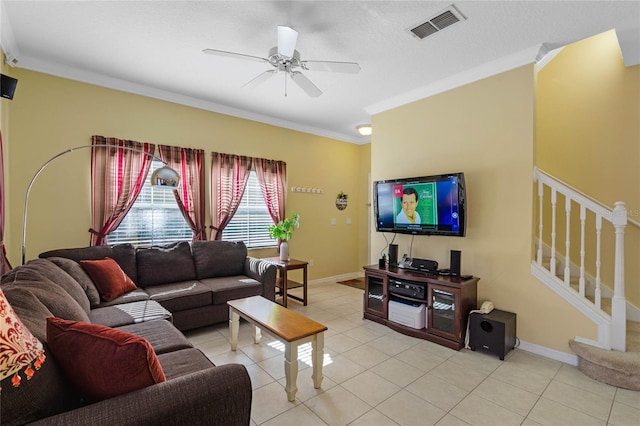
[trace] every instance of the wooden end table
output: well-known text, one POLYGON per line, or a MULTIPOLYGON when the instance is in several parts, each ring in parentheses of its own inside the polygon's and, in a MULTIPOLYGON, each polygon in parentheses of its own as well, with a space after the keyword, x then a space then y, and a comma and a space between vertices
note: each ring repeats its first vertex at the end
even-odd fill
POLYGON ((302 302, 305 307, 307 304, 307 270, 308 262, 295 259, 290 259, 286 261, 281 260, 279 257, 272 257, 268 258, 261 259, 275 265, 279 271, 280 279, 276 281, 276 286, 280 288, 283 297, 282 306, 287 307, 287 297, 292 298, 301 302, 302 302), (303 279, 302 283, 294 281, 288 280, 287 276, 287 272, 296 269, 303 269, 303 279), (288 294, 288 289, 298 288, 303 286, 303 295, 302 299, 297 296, 288 294))
POLYGON ((315 389, 320 388, 323 379, 322 370, 324 354, 324 333, 327 327, 261 296, 253 296, 247 298, 228 301, 230 322, 231 346, 232 351, 236 351, 238 342, 239 320, 241 316, 254 326, 254 343, 259 343, 261 338, 261 329, 279 340, 284 340, 285 350, 285 358, 284 365, 286 380, 285 390, 289 401, 294 401, 297 390, 298 358, 298 346, 311 341, 312 349, 312 377, 315 389))

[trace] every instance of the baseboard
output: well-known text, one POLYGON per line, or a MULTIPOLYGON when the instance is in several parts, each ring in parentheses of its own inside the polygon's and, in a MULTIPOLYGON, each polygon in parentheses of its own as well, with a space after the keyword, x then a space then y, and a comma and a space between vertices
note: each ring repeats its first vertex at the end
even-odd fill
POLYGON ((577 355, 567 353, 555 350, 535 344, 524 341, 520 341, 519 349, 539 355, 574 366, 578 366, 578 359, 577 355))
POLYGON ((308 284, 315 284, 323 282, 331 281, 335 282, 358 278, 364 278, 364 272, 354 272, 350 273, 320 278, 308 281, 308 284))

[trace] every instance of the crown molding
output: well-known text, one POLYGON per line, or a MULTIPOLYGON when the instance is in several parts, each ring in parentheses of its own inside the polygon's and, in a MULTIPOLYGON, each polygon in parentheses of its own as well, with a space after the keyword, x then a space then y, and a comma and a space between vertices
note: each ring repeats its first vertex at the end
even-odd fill
POLYGON ((244 119, 337 140, 357 144, 364 144, 363 139, 355 135, 349 135, 320 128, 306 125, 262 114, 252 112, 193 97, 187 96, 164 90, 131 82, 126 80, 109 77, 96 73, 65 66, 52 62, 44 61, 24 56, 18 59, 19 68, 25 69, 72 80, 161 100, 244 119))
POLYGON ((438 81, 434 83, 396 96, 387 100, 373 104, 365 108, 365 111, 372 115, 376 114, 445 92, 492 76, 527 64, 535 63, 539 53, 543 47, 541 43, 521 51, 487 63, 482 65, 462 72, 438 81))

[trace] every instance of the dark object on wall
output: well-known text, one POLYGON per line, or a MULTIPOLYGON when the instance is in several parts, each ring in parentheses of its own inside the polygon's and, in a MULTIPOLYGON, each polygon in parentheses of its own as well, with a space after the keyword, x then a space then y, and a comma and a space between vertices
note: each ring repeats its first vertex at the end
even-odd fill
POLYGON ((396 244, 389 244, 389 251, 388 249, 389 255, 389 266, 392 267, 397 267, 398 265, 398 245, 396 244))
POLYGON ((450 253, 450 274, 453 276, 459 277, 461 274, 461 251, 455 250, 451 250, 450 253))
POLYGON ((3 74, 0 74, 1 77, 0 82, 1 96, 10 100, 13 99, 18 80, 3 74))
POLYGON ((507 352, 516 346, 516 314, 509 312, 495 309, 487 314, 483 314, 475 312, 470 313, 469 340, 469 345, 472 351, 478 350, 487 352, 496 355, 503 361, 507 352))

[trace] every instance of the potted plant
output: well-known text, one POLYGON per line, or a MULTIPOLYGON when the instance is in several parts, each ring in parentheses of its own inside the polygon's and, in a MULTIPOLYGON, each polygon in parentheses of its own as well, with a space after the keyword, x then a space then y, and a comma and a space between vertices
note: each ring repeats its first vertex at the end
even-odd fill
POLYGON ((300 214, 293 212, 291 212, 289 217, 280 221, 275 225, 270 225, 268 229, 272 238, 280 240, 280 260, 289 260, 288 242, 292 237, 293 232, 299 225, 300 214))

